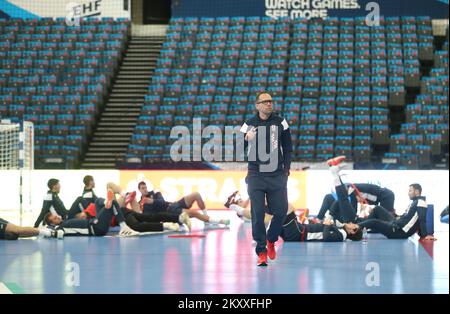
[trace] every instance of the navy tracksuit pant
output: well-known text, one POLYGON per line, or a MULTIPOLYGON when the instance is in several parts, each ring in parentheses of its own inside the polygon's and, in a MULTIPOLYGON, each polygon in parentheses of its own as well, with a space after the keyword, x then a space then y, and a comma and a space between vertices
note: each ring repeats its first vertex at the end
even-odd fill
POLYGON ((337 206, 337 203, 335 199, 332 194, 326 194, 323 200, 321 207, 317 216, 318 219, 323 220, 327 211, 334 209, 335 206, 337 206))
POLYGON ((347 189, 344 184, 335 187, 336 192, 338 199, 337 204, 339 204, 332 209, 334 210, 330 210, 330 214, 336 219, 343 223, 347 223, 356 221, 357 215, 357 211, 355 207, 354 207, 349 200, 348 195, 347 189))
POLYGON ((246 179, 248 186, 248 193, 251 202, 252 232, 253 239, 257 242, 256 249, 256 254, 267 251, 266 245, 266 241, 276 242, 282 230, 282 226, 286 216, 288 208, 287 185, 288 176, 282 174, 277 176, 248 176, 246 179), (269 214, 273 215, 269 228, 266 233, 266 228, 264 222, 264 218, 266 211, 266 199, 269 214))

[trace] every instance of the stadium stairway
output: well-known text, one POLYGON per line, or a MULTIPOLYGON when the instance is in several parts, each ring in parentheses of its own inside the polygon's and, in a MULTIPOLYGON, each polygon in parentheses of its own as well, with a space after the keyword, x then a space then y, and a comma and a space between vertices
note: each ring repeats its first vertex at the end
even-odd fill
POLYGON ((148 86, 152 78, 160 50, 164 41, 164 37, 158 36, 145 37, 139 36, 132 36, 130 40, 121 65, 111 91, 109 98, 99 119, 95 130, 80 168, 89 169, 114 168, 117 163, 122 161, 124 157, 143 105, 144 97, 148 86))

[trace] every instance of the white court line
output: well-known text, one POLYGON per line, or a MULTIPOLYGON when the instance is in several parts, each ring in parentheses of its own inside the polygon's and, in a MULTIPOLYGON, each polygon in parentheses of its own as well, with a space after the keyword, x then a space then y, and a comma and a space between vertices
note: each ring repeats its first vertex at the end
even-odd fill
POLYGON ((11 290, 9 290, 9 288, 1 282, 0 283, 0 294, 13 294, 11 290))
MULTIPOLYGON (((139 233, 135 236, 129 237, 125 237, 128 238, 136 237, 147 236, 154 235, 165 234, 170 233, 175 231, 166 230, 168 231, 152 232, 143 232, 139 233)), ((121 238, 118 233, 113 235, 112 234, 106 235, 102 237, 108 238, 117 237, 117 238, 121 238)))

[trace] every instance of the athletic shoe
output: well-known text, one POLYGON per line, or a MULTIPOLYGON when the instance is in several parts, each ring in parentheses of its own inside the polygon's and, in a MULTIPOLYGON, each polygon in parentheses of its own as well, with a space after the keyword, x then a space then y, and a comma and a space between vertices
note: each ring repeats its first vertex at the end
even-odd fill
POLYGON ((120 228, 119 237, 131 237, 139 235, 139 232, 135 231, 132 229, 127 225, 125 226, 120 228))
POLYGON ((229 226, 230 224, 230 220, 228 219, 222 219, 220 222, 220 224, 222 224, 226 226, 229 226))
POLYGON ((164 229, 172 231, 180 231, 180 225, 176 223, 172 223, 168 222, 170 223, 164 223, 163 226, 164 224, 164 229))
POLYGON ((127 194, 126 198, 125 199, 125 204, 128 204, 132 202, 136 197, 136 192, 134 191, 132 192, 127 194))
POLYGON ((112 190, 108 189, 107 193, 107 197, 105 205, 105 208, 109 208, 108 209, 112 207, 112 203, 114 198, 114 192, 112 190))
POLYGON ((299 218, 298 218, 300 223, 304 224, 307 219, 308 219, 309 213, 309 209, 305 208, 307 209, 300 209, 299 212, 300 210, 299 218))
POLYGON ((181 223, 187 226, 189 232, 191 232, 192 225, 189 215, 185 212, 183 212, 180 216, 181 219, 180 220, 181 223))
POLYGON ((267 255, 270 259, 274 260, 276 258, 275 243, 273 243, 267 240, 267 255))
POLYGON ((226 202, 224 204, 225 207, 228 208, 229 208, 231 204, 234 204, 234 199, 235 197, 238 193, 238 191, 236 191, 228 197, 226 202))
POLYGON ((339 165, 342 161, 346 159, 346 157, 344 156, 337 156, 337 157, 330 159, 327 161, 328 166, 335 166, 339 165))
POLYGON ((242 214, 244 210, 243 208, 236 204, 232 204, 229 206, 229 210, 230 209, 236 212, 236 214, 239 218, 243 219, 243 214, 242 214))
POLYGON ((63 239, 64 235, 64 231, 62 230, 51 230, 51 236, 52 238, 63 239))
POLYGON ((262 252, 258 254, 257 266, 267 266, 268 264, 267 258, 267 254, 266 252, 262 252))
POLYGON ((4 235, 4 239, 7 240, 17 240, 19 237, 20 236, 16 233, 10 232, 5 232, 4 235))
POLYGON ((90 203, 87 208, 82 211, 86 214, 87 218, 95 218, 96 216, 96 208, 94 203, 90 203))
POLYGON ((314 218, 310 218, 309 221, 310 224, 318 224, 322 222, 321 220, 315 217, 314 218))

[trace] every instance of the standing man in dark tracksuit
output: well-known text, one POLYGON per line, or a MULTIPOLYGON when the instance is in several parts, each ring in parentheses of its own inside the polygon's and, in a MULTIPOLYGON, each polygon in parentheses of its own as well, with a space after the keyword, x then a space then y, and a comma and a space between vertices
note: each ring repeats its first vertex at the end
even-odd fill
POLYGON ((267 92, 261 92, 256 97, 256 108, 258 113, 243 124, 241 130, 245 135, 245 143, 248 149, 248 173, 246 179, 251 204, 252 232, 253 239, 257 242, 256 251, 258 258, 257 266, 267 266, 267 258, 276 259, 275 243, 281 232, 288 208, 287 183, 290 169, 292 146, 290 130, 287 121, 273 112, 272 96, 267 92), (273 216, 267 234, 264 222, 266 203, 268 209, 273 216))

